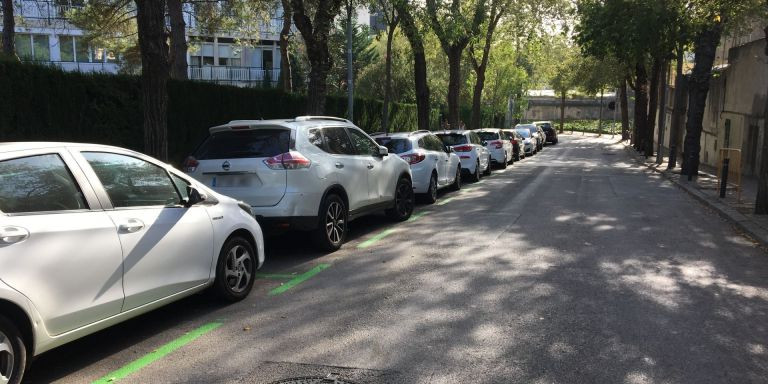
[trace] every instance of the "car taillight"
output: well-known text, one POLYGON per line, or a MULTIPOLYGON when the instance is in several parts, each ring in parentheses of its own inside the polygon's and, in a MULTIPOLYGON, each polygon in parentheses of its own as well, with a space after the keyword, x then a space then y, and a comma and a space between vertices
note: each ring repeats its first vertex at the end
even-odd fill
POLYGON ((512 139, 511 142, 513 145, 517 145, 518 143, 516 139, 512 139))
POLYGON ((462 145, 458 146, 454 146, 453 148, 455 152, 468 152, 472 150, 472 146, 468 145, 462 145))
POLYGON ((192 156, 188 156, 184 161, 182 167, 184 171, 190 173, 195 172, 198 166, 199 166, 199 162, 192 156))
POLYGON ((425 155, 420 153, 416 153, 412 154, 400 155, 402 156, 400 157, 407 161, 410 165, 416 164, 424 160, 425 159, 425 155))
POLYGON ((500 149, 503 148, 503 144, 502 141, 496 140, 495 140, 488 143, 489 145, 493 145, 496 149, 500 149))
POLYGON ((296 169, 309 168, 311 164, 311 161, 298 152, 291 151, 266 159, 263 161, 265 165, 271 169, 279 170, 282 169, 289 170, 296 169))

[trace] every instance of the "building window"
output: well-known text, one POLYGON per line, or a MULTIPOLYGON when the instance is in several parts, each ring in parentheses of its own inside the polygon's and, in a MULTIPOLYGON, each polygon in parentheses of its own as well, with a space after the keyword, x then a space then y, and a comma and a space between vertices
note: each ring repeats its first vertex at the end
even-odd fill
POLYGON ((85 39, 81 37, 74 37, 75 50, 76 54, 76 61, 85 63, 90 61, 89 58, 90 54, 89 53, 89 48, 87 43, 85 39))
POLYGON ((18 56, 23 60, 46 61, 50 61, 49 35, 16 34, 15 37, 15 43, 18 56))
POLYGON ((273 69, 273 52, 272 50, 264 49, 262 55, 262 68, 265 70, 269 70, 273 69))
POLYGON ((228 44, 219 44, 218 46, 219 60, 218 65, 225 66, 241 66, 241 48, 228 44))
POLYGON ((60 35, 59 38, 60 56, 60 60, 64 62, 77 62, 86 63, 91 61, 90 57, 91 55, 87 42, 83 37, 77 36, 68 36, 60 35))

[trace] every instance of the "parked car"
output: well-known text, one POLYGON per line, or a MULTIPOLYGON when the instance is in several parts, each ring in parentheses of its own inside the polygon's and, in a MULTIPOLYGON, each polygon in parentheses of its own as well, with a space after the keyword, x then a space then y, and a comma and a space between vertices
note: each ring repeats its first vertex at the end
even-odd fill
POLYGON ((545 135, 545 140, 547 143, 558 144, 558 138, 557 131, 551 121, 539 121, 532 123, 540 127, 544 131, 545 135))
POLYGON ((515 130, 523 139, 523 151, 526 156, 533 155, 537 152, 538 146, 538 140, 537 136, 531 133, 531 130, 525 127, 516 127, 515 130))
POLYGON ((380 145, 387 147, 390 153, 395 153, 405 160, 410 164, 413 181, 413 189, 424 201, 430 204, 436 202, 438 189, 446 187, 456 190, 461 189, 461 165, 459 157, 454 153, 452 148, 445 146, 439 138, 429 131, 416 131, 412 132, 374 135, 374 140, 380 145))
POLYGON ((388 156, 388 148, 379 145, 367 134, 347 120, 338 118, 304 116, 293 119, 274 120, 234 121, 209 129, 209 135, 183 165, 185 172, 218 192, 244 200, 251 208, 264 227, 310 231, 314 243, 322 250, 335 252, 344 242, 348 232, 348 223, 363 215, 383 210, 396 221, 406 221, 413 213, 414 199, 410 165, 398 156, 388 156))
POLYGON ((476 182, 480 180, 481 176, 481 172, 486 175, 491 175, 491 166, 490 153, 483 144, 481 139, 475 132, 466 130, 448 130, 435 133, 446 146, 453 149, 460 159, 463 175, 468 176, 472 182, 476 182))
POLYGON ((501 129, 495 128, 484 128, 473 131, 478 134, 485 144, 491 155, 491 161, 501 168, 506 168, 508 163, 513 159, 513 150, 511 142, 506 139, 501 129))
POLYGON ((536 151, 534 153, 539 151, 543 149, 544 145, 545 136, 543 132, 540 128, 533 124, 519 124, 515 126, 516 130, 521 128, 529 130, 532 138, 535 138, 536 151))
POLYGON ((507 129, 503 131, 507 139, 512 143, 513 147, 513 161, 519 161, 525 157, 525 152, 523 148, 524 139, 520 135, 518 132, 513 129, 507 129))
POLYGON ((251 292, 256 271, 264 261, 263 234, 248 205, 213 191, 166 164, 134 151, 101 145, 50 143, 0 143, 0 383, 19 383, 27 363, 33 356, 207 288, 211 289, 226 301, 242 300, 251 292))

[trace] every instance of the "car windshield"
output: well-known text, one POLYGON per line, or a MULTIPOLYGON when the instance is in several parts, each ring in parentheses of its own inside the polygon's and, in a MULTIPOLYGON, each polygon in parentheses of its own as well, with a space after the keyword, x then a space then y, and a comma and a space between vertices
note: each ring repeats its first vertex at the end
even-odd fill
POLYGON ((207 138, 194 154, 194 157, 199 160, 214 159, 272 157, 289 151, 291 131, 287 129, 257 129, 255 130, 237 130, 218 132, 211 135, 207 138))
POLYGON ((516 129, 516 131, 524 138, 529 138, 531 134, 529 130, 524 128, 516 129))
POLYGON ((410 140, 402 138, 384 137, 378 137, 374 139, 378 144, 387 147, 390 153, 394 153, 399 154, 410 151, 412 147, 410 140))
POLYGON ((543 129, 548 130, 546 129, 551 129, 551 124, 549 123, 543 123, 538 125, 543 129))
POLYGON ((440 138, 444 145, 448 146, 452 146, 466 144, 468 143, 468 139, 464 134, 454 133, 450 133, 446 134, 438 134, 437 136, 440 138))
POLYGON ((479 131, 477 133, 483 141, 498 140, 499 138, 499 134, 495 132, 487 132, 479 131))

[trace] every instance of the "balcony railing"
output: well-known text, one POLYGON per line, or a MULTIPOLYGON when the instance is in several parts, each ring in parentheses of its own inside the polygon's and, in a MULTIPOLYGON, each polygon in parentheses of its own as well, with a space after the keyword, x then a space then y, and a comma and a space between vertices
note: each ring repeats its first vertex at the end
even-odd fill
POLYGON ((268 83, 272 86, 276 85, 280 76, 280 69, 265 69, 258 67, 243 67, 221 66, 190 66, 188 70, 189 80, 206 81, 227 84, 231 84, 256 85, 268 83))
POLYGON ((50 21, 55 20, 61 20, 66 19, 68 10, 81 8, 81 5, 71 5, 66 2, 57 2, 49 0, 23 0, 15 3, 15 10, 16 15, 31 20, 46 20, 50 21))

